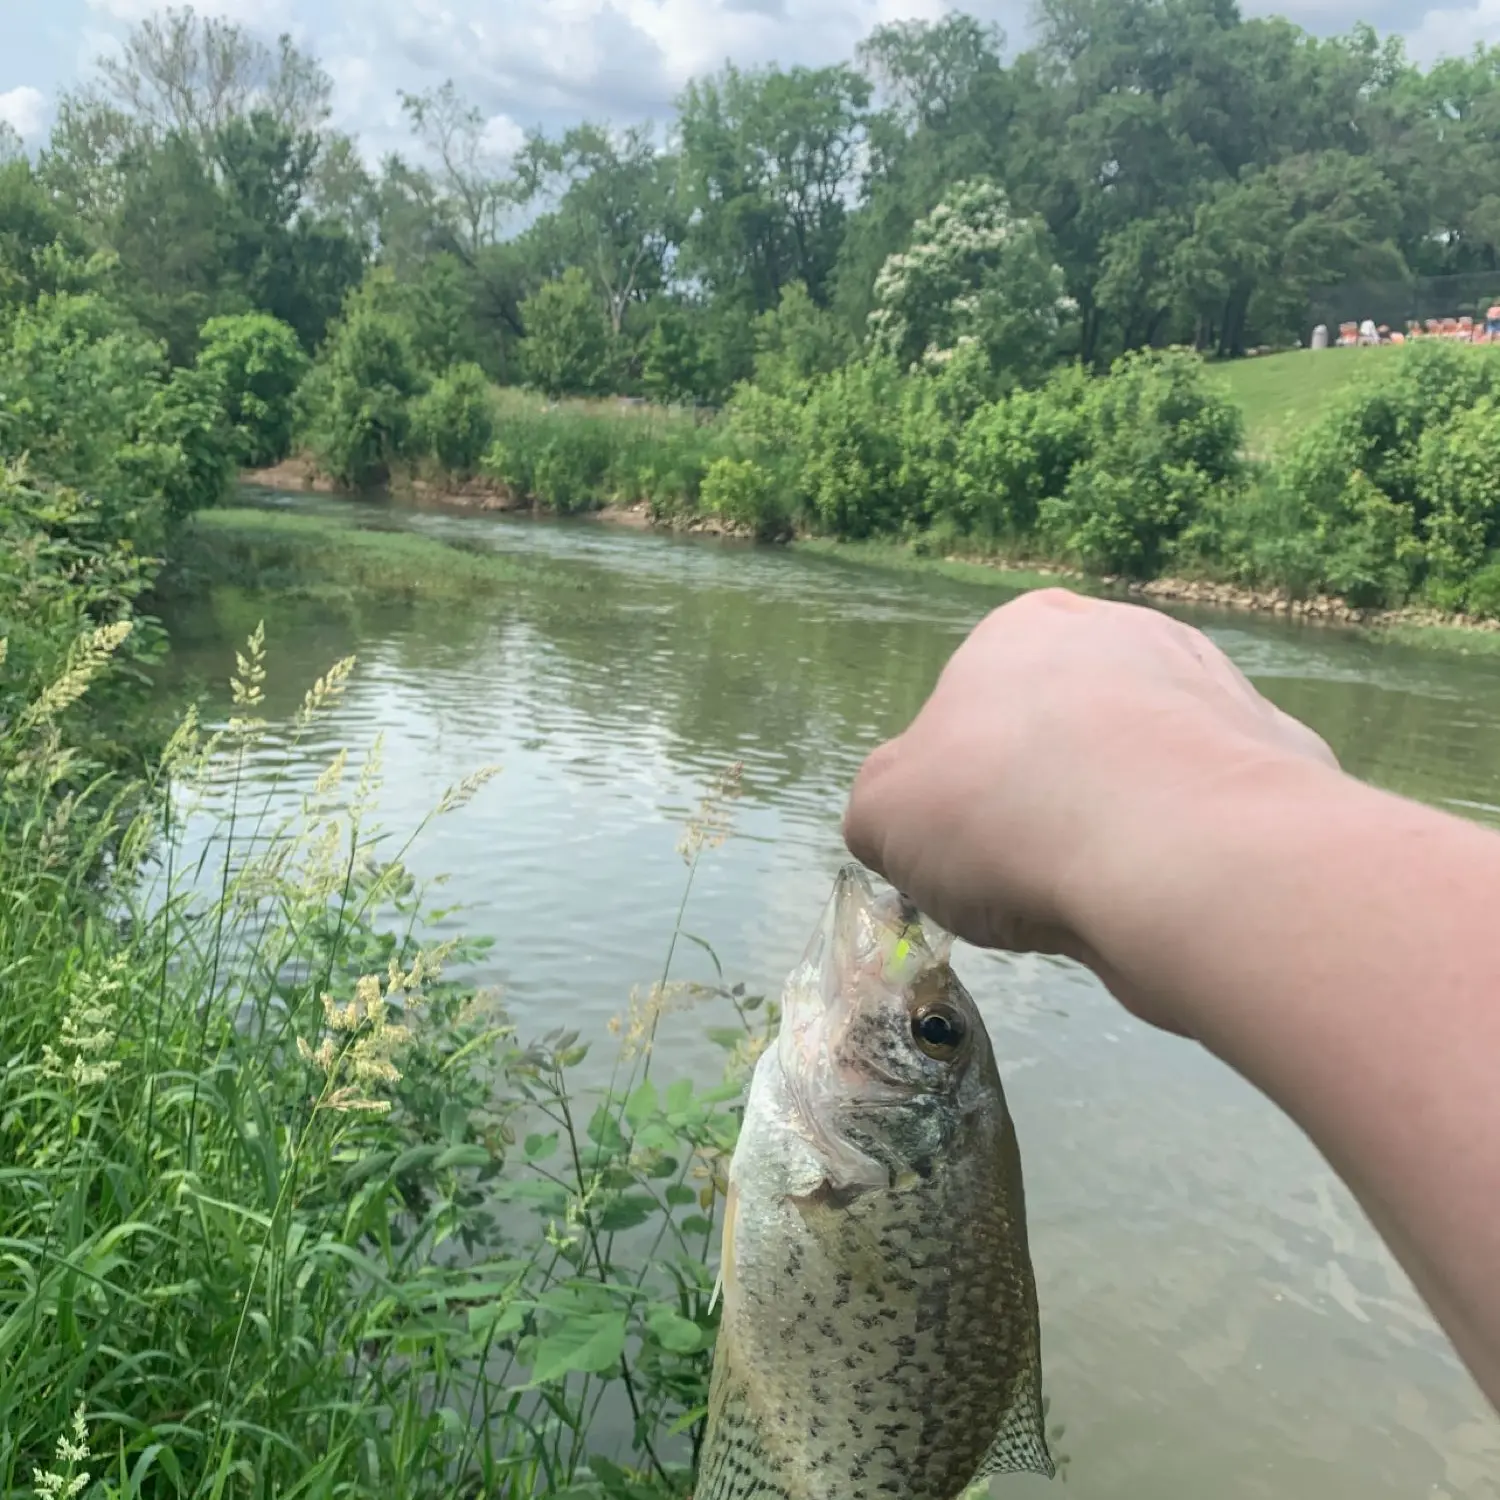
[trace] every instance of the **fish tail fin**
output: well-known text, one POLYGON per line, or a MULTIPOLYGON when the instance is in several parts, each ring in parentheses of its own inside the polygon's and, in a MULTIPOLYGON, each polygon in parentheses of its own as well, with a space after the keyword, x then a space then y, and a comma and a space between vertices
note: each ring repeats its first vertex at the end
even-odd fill
POLYGON ((975 1476, 976 1481, 1004 1473, 1034 1473, 1050 1479, 1056 1476, 1057 1469, 1048 1447, 1038 1362, 1029 1362, 1016 1384, 1012 1399, 994 1439, 975 1476))

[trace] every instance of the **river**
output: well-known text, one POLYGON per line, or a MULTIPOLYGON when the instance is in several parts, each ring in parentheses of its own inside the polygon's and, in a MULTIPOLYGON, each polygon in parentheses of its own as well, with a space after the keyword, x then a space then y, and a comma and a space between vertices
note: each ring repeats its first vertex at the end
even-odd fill
MULTIPOLYGON (((415 825, 449 783, 490 762, 504 769, 462 813, 435 823, 412 852, 417 873, 450 877, 444 897, 467 903, 461 927, 499 939, 481 978, 501 984, 524 1034, 564 1020, 603 1044, 632 987, 656 979, 684 885, 681 827, 713 778, 735 760, 745 767, 734 837, 702 860, 684 925, 713 944, 731 978, 774 989, 804 946, 842 858, 838 820, 848 783, 866 751, 909 721, 953 646, 1003 591, 804 554, 570 523, 263 496, 264 501, 393 525, 534 560, 535 576, 463 610, 283 605, 267 610, 269 719, 284 723, 315 676, 352 650, 360 666, 336 714, 297 751, 292 770, 310 783, 338 743, 358 750, 385 735, 381 820, 394 831, 415 825)), ((1083 1500, 1493 1500, 1500 1495, 1500 1427, 1350 1198, 1298 1131, 1247 1086, 1192 1046, 1137 1025, 1084 972, 1063 963, 962 950, 956 961, 991 1026, 1023 1150, 1052 1420, 1065 1422, 1069 1488, 1083 1500)), ((1358 776, 1500 825, 1500 659, 1376 644, 1334 629, 1226 615, 1193 615, 1269 697, 1319 730, 1358 776)), ((172 617, 175 672, 221 680, 256 612, 226 595, 172 617)), ((655 1076, 716 1077, 721 1055, 702 1035, 706 1017, 687 1011, 664 1020, 655 1076)), ((1042 1480, 999 1480, 997 1495, 1050 1494, 1042 1480)), ((708 960, 693 948, 678 963, 679 977, 709 977, 708 960)))

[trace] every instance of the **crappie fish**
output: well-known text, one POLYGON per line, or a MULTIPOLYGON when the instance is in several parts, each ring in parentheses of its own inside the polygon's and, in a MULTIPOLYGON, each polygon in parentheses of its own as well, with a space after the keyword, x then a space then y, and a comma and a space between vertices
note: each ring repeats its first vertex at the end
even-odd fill
POLYGON ((1020 1156, 988 1033, 973 1001, 949 965, 950 937, 927 930, 914 906, 894 891, 877 896, 861 868, 843 868, 817 933, 786 985, 780 1034, 757 1062, 729 1175, 720 1271, 723 1304, 695 1500, 954 1500, 976 1479, 1002 1472, 1055 1473, 1043 1426, 1038 1305, 1027 1240, 1020 1156))

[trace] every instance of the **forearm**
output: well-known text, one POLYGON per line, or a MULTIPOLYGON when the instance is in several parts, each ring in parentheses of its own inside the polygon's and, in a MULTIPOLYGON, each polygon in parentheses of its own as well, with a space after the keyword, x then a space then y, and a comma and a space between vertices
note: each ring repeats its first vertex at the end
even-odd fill
POLYGON ((1108 855, 1078 881, 1077 927, 1122 1000, 1140 995, 1262 1090, 1303 1127, 1362 1202, 1494 1403, 1500 1401, 1500 838, 1460 820, 1384 794, 1315 765, 1280 768, 1245 764, 1192 796, 1143 801, 1120 815, 1133 825, 1110 846, 1131 851, 1131 868, 1110 869, 1108 855))

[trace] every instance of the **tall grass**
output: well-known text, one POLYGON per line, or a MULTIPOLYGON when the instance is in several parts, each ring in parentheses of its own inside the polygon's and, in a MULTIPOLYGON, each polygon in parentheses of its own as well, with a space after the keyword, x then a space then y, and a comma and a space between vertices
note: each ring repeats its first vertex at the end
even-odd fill
MULTIPOLYGON (((729 831, 735 778, 711 788, 683 842, 685 886, 660 975, 619 1017, 609 1083, 589 1090, 577 1083, 589 1046, 568 1029, 523 1041, 499 1000, 457 977, 486 944, 428 941, 431 911, 405 864, 413 837, 393 841, 373 820, 380 780, 378 742, 358 763, 342 750, 301 794, 258 768, 282 763, 339 702, 356 664, 349 658, 313 685, 290 724, 264 722, 265 644, 258 630, 236 659, 232 715, 210 731, 188 716, 141 796, 102 780, 78 797, 57 798, 61 713, 108 671, 115 638, 92 638, 63 676, 0 733, 8 788, 0 880, 0 1493, 80 1496, 407 1496, 685 1493, 702 1426, 712 1334, 710 1248, 746 1070, 776 1023, 775 1009, 735 988, 674 986, 671 965, 698 860, 729 831), (734 1016, 725 1071, 709 1088, 651 1077, 651 1045, 659 1015, 685 1000, 719 1000, 734 1016), (623 1411, 618 1451, 602 1452, 603 1421, 623 1411)), ((484 769, 441 796, 432 816, 449 816, 484 791, 484 769)))
POLYGON ((659 516, 696 511, 704 473, 713 459, 726 448, 723 424, 690 411, 615 402, 549 403, 517 390, 497 391, 497 436, 481 464, 484 472, 522 498, 563 514, 618 504, 645 503, 659 516))

